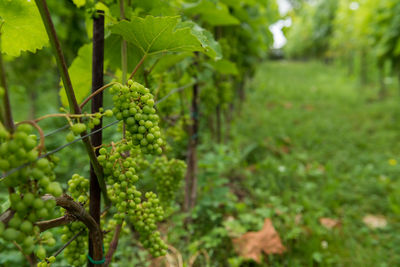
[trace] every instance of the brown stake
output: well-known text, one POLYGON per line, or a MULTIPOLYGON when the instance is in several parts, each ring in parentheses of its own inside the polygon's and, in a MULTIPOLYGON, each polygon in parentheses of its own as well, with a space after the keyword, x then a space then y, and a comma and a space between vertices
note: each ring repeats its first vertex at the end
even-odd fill
MULTIPOLYGON (((96 13, 96 17, 93 18, 93 45, 92 68, 92 93, 94 93, 103 86, 104 58, 104 12, 99 10, 96 13)), ((91 164, 90 173, 90 193, 89 210, 90 214, 99 226, 100 228, 100 217, 101 195, 101 190, 93 167, 91 164)), ((93 232, 89 232, 89 255, 96 261, 103 260, 103 251, 95 251, 93 236, 93 232), (100 256, 102 257, 96 257, 96 254, 100 256)), ((99 110, 103 105, 103 93, 101 92, 94 96, 91 102, 91 112, 94 113, 99 112, 99 110)), ((91 146, 97 147, 101 146, 102 142, 102 130, 91 136, 91 146)), ((95 131, 102 128, 102 120, 101 123, 95 127, 92 131, 95 131)), ((92 262, 88 261, 88 266, 96 266, 92 262)), ((96 150, 96 156, 98 156, 98 150, 96 150)))

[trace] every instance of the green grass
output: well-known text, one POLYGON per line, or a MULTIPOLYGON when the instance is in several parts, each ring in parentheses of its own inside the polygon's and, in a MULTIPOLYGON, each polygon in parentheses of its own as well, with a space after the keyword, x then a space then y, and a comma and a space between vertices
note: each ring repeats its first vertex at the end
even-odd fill
POLYGON ((395 88, 391 88, 390 95, 383 101, 376 100, 377 90, 374 86, 361 87, 336 66, 313 62, 269 62, 261 65, 248 93, 242 114, 232 129, 235 145, 244 155, 248 172, 241 182, 247 195, 244 201, 250 209, 265 207, 282 210, 272 216, 274 224, 279 231, 289 251, 281 257, 270 258, 270 264, 278 266, 359 266, 395 266, 400 264, 400 240, 399 221, 400 195, 399 164, 393 166, 388 163, 389 158, 400 161, 399 153, 400 149, 400 99, 395 88), (361 221, 366 214, 381 214, 388 220, 388 226, 382 229, 370 229, 361 221), (339 229, 327 230, 318 223, 321 217, 339 219, 343 225, 339 229), (295 218, 300 213, 302 217, 301 222, 296 225, 295 218), (320 246, 323 241, 328 243, 327 249, 320 246))

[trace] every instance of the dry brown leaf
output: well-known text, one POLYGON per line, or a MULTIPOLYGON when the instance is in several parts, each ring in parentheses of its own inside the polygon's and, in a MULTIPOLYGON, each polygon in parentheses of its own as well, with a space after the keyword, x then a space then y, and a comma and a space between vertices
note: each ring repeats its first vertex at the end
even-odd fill
POLYGON ((291 149, 289 146, 284 145, 283 144, 280 148, 281 153, 286 154, 290 153, 291 149))
POLYGON ((320 224, 326 228, 329 229, 337 228, 341 226, 341 222, 337 219, 327 218, 324 217, 319 219, 320 224))
POLYGON ((373 215, 369 214, 371 215, 366 215, 363 219, 363 221, 369 228, 374 229, 379 228, 383 228, 387 226, 387 221, 385 217, 381 215, 373 215))
POLYGON ((232 239, 236 250, 241 257, 248 259, 252 259, 258 263, 261 263, 261 256, 262 252, 269 254, 281 254, 286 251, 285 247, 282 243, 280 237, 278 233, 273 226, 271 220, 269 218, 265 219, 263 228, 257 232, 249 232, 236 239, 232 239))
POLYGON ((313 111, 314 110, 314 106, 310 105, 304 105, 304 109, 308 111, 313 111))
POLYGON ((293 105, 291 102, 286 102, 284 103, 283 104, 284 108, 287 109, 291 109, 293 105))
POLYGON ((277 208, 275 208, 275 214, 279 216, 283 215, 284 213, 284 212, 277 208))
POLYGON ((303 215, 301 214, 296 214, 295 219, 295 224, 298 225, 302 222, 303 215))

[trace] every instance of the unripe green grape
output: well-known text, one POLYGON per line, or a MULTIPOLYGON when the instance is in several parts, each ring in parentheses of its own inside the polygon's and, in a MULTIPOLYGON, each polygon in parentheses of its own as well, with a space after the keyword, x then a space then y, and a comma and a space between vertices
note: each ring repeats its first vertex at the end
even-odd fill
POLYGON ((33 226, 31 222, 27 221, 23 221, 20 226, 20 230, 23 232, 28 234, 32 232, 33 228, 33 226))
POLYGON ((77 123, 71 126, 71 130, 75 136, 80 134, 85 131, 86 131, 86 125, 82 123, 77 123))
POLYGON ((19 234, 19 232, 13 228, 7 228, 3 233, 2 235, 5 240, 10 241, 15 241, 17 238, 19 234))
POLYGON ((35 253, 38 258, 42 260, 46 257, 46 251, 44 247, 43 246, 39 246, 35 253))
POLYGON ((0 237, 2 235, 5 229, 5 226, 3 222, 0 222, 0 237))

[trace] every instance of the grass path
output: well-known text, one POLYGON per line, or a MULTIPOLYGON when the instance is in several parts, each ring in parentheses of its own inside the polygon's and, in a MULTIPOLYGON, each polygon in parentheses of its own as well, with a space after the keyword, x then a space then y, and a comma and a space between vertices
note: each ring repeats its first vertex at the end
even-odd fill
POLYGON ((276 265, 299 266, 311 266, 319 262, 322 266, 400 266, 400 164, 395 162, 400 160, 400 99, 393 87, 389 98, 382 101, 371 100, 377 93, 372 87, 362 88, 335 66, 328 66, 318 63, 269 62, 261 66, 253 82, 241 117, 233 129, 236 144, 244 154, 252 179, 246 179, 244 183, 255 206, 269 205, 279 210, 274 216, 274 222, 289 249, 283 259, 275 260, 276 265), (369 214, 383 216, 387 223, 387 227, 372 229, 363 224, 363 218, 369 214), (340 222, 341 226, 330 230, 322 226, 318 220, 323 217, 331 218, 340 222))

